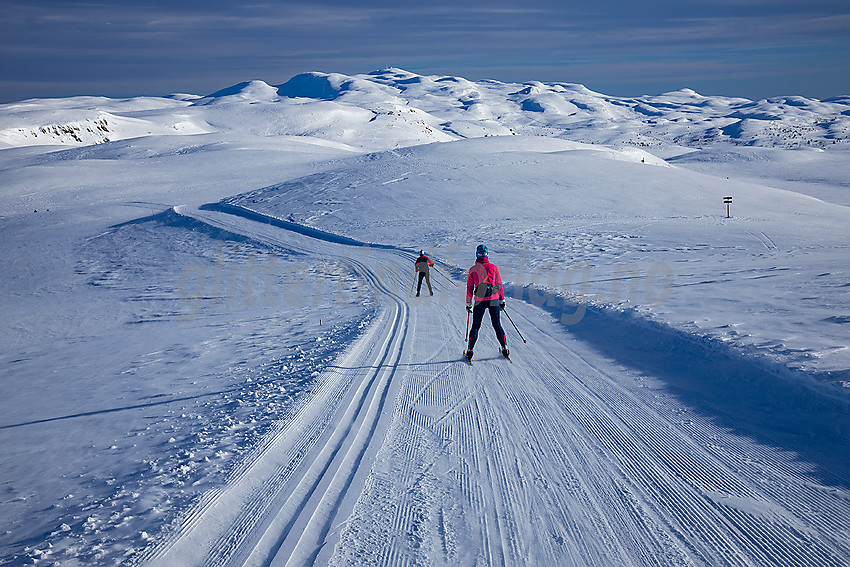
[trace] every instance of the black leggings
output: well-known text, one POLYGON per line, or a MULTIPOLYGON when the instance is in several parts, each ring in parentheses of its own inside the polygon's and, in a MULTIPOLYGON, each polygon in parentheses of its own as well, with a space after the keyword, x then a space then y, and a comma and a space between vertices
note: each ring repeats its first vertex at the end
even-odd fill
POLYGON ((491 321, 498 340, 502 348, 506 347, 506 337, 500 321, 500 317, 501 307, 497 301, 483 301, 475 304, 472 313, 472 326, 469 333, 468 349, 472 350, 477 340, 479 331, 483 318, 485 310, 489 309, 491 321))
POLYGON ((431 285, 429 274, 427 271, 420 271, 419 274, 417 290, 417 295, 420 293, 423 279, 424 279, 428 287, 430 293, 433 295, 433 291, 431 285))

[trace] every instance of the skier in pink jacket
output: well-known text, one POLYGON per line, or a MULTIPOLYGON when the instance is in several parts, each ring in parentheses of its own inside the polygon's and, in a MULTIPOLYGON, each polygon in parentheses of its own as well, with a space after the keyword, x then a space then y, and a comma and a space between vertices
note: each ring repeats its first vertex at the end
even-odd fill
POLYGON ((489 253, 486 245, 479 245, 476 250, 476 263, 468 270, 467 289, 466 296, 467 310, 472 313, 472 326, 469 332, 468 343, 466 358, 471 361, 473 354, 473 349, 476 342, 485 311, 489 309, 491 321, 501 348, 502 355, 509 358, 509 351, 506 344, 506 336, 500 321, 500 312, 505 306, 505 300, 500 272, 497 266, 489 262, 489 253))

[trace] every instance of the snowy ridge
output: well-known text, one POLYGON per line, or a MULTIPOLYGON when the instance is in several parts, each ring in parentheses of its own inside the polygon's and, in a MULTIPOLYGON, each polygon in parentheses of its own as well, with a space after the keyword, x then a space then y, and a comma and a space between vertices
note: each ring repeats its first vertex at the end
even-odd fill
POLYGON ((310 136, 373 150, 463 138, 519 134, 560 137, 593 143, 633 145, 669 152, 672 147, 701 148, 718 143, 749 146, 823 148, 850 142, 850 104, 845 96, 822 101, 792 96, 753 101, 739 98, 701 95, 688 89, 652 96, 614 97, 594 92, 578 84, 533 82, 517 84, 483 81, 475 82, 452 76, 424 76, 393 68, 362 75, 348 76, 336 73, 304 73, 276 86, 257 80, 240 83, 205 96, 183 96, 118 100, 78 97, 55 102, 35 101, 0 105, 0 144, 5 147, 58 143, 82 145, 149 135, 182 134, 249 129, 257 134, 310 136), (55 108, 61 107, 63 116, 80 115, 71 122, 56 122, 55 108), (109 109, 109 115, 93 114, 91 108, 109 109), (378 135, 388 128, 394 133, 388 138, 378 135))
POLYGON ((383 244, 367 243, 295 223, 281 219, 271 215, 258 212, 246 207, 233 205, 224 202, 204 205, 200 209, 205 210, 222 212, 269 224, 325 241, 344 245, 390 249, 398 249, 394 246, 383 244))
POLYGON ((183 100, 145 97, 121 100, 92 97, 75 97, 70 99, 48 100, 33 100, 0 105, 0 148, 56 144, 69 146, 82 146, 150 135, 189 135, 210 132, 210 128, 202 122, 194 122, 192 117, 181 112, 189 103, 183 100))

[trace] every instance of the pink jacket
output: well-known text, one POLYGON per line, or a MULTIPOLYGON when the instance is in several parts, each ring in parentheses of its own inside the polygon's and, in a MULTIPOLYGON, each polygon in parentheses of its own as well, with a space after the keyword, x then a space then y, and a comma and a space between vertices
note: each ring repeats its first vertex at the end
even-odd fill
POLYGON ((500 273, 496 265, 490 263, 487 257, 481 257, 476 260, 476 264, 471 267, 468 272, 466 302, 471 303, 474 297, 476 302, 492 300, 497 300, 504 301, 504 293, 500 273))

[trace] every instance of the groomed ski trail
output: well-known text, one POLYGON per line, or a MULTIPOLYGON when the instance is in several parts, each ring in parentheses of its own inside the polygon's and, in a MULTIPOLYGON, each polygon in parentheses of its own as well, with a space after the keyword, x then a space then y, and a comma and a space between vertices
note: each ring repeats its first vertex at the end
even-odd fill
POLYGON ((352 258, 347 246, 318 241, 248 220, 220 213, 178 208, 175 212, 269 244, 281 244, 301 252, 333 258, 350 265, 373 288, 380 291, 384 305, 369 331, 318 380, 319 387, 302 405, 292 419, 268 436, 221 490, 209 495, 187 516, 180 531, 149 558, 152 565, 299 565, 314 563, 340 511, 351 508, 358 492, 349 487, 361 485, 379 443, 372 442, 375 435, 380 440, 386 428, 385 403, 393 395, 393 380, 408 330, 409 307, 393 289, 395 282, 385 282, 363 262, 352 258))
POLYGON ((221 490, 212 493, 187 515, 184 525, 147 558, 150 565, 377 565, 389 567, 408 565, 646 565, 846 565, 850 560, 850 497, 845 488, 819 484, 793 455, 734 434, 684 406, 654 378, 604 358, 537 307, 509 300, 508 307, 529 343, 523 344, 507 329, 514 364, 504 360, 485 321, 472 367, 462 361, 464 305, 454 291, 418 298, 406 297, 413 258, 392 250, 365 250, 316 240, 251 220, 217 212, 182 209, 178 212, 250 237, 349 262, 381 298, 381 310, 368 331, 316 382, 321 385, 291 418, 265 439, 221 490))

